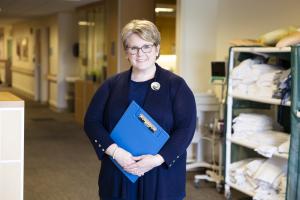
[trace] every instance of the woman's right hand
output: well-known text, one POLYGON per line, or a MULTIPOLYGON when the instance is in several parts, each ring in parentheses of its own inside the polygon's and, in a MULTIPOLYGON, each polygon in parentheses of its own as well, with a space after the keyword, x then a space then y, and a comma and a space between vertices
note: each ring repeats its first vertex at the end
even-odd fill
POLYGON ((133 158, 132 154, 120 147, 118 147, 114 153, 114 158, 121 167, 123 167, 123 168, 136 162, 133 158))
POLYGON ((107 148, 106 153, 107 154, 113 158, 120 166, 124 168, 124 167, 132 164, 136 162, 133 158, 132 154, 122 148, 117 146, 117 144, 112 144, 107 148))

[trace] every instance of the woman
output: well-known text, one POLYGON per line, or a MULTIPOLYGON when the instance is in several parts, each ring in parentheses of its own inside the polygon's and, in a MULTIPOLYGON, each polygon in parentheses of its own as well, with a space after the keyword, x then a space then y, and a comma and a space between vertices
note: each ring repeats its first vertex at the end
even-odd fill
POLYGON ((96 93, 91 102, 86 114, 84 128, 97 154, 98 158, 102 161, 99 179, 99 191, 100 199, 105 200, 181 200, 185 197, 186 165, 186 150, 193 136, 196 123, 196 112, 194 96, 184 80, 180 77, 162 68, 154 62, 159 57, 160 45, 160 34, 156 27, 152 22, 144 20, 133 20, 124 27, 122 31, 122 41, 128 59, 131 65, 129 70, 114 76, 105 81, 96 93), (157 155, 142 155, 135 157, 125 150, 117 146, 110 137, 110 133, 132 100, 138 103, 165 131, 169 133, 170 138, 157 155), (110 159, 111 157, 129 173, 140 176, 136 183, 131 183, 115 165, 110 159))

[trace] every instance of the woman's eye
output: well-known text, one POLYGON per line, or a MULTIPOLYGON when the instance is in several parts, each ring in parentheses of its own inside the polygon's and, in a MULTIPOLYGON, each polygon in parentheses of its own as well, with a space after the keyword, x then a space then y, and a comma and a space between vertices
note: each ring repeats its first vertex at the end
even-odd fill
POLYGON ((151 46, 149 45, 145 45, 141 48, 145 49, 149 49, 151 46))

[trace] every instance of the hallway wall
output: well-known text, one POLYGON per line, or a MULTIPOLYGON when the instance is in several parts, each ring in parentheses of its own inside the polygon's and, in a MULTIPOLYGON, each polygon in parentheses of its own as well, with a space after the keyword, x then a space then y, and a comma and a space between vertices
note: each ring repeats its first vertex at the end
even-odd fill
POLYGON ((25 93, 33 99, 45 101, 45 99, 40 97, 42 92, 36 88, 42 87, 44 90, 49 88, 48 95, 43 91, 43 97, 48 97, 48 101, 50 105, 58 109, 65 109, 67 106, 65 96, 66 91, 67 93, 67 86, 65 80, 66 76, 73 76, 79 73, 78 59, 72 55, 72 48, 74 43, 78 41, 78 36, 77 19, 74 11, 69 12, 65 12, 35 20, 29 20, 13 25, 13 59, 12 63, 13 77, 13 87, 25 93), (41 54, 48 54, 46 55, 41 55, 40 67, 37 61, 35 49, 37 44, 35 40, 35 32, 37 29, 41 30, 41 54), (22 40, 28 42, 27 57, 24 54, 25 49, 21 46, 22 40), (48 82, 48 87, 44 84, 48 82))
POLYGON ((65 95, 67 91, 67 84, 65 80, 66 76, 74 76, 79 75, 79 68, 78 59, 72 55, 72 48, 74 43, 78 41, 78 33, 77 20, 75 12, 64 12, 57 15, 51 18, 49 23, 50 33, 49 37, 50 41, 49 64, 49 72, 48 76, 49 84, 49 101, 50 105, 58 109, 65 109, 67 106, 65 95))
POLYGON ((27 23, 20 23, 12 26, 13 32, 13 47, 12 70, 12 86, 17 89, 22 91, 33 97, 34 97, 34 67, 34 43, 33 26, 36 21, 32 21, 27 23))
MULTIPOLYGON (((265 0, 261 1, 257 0, 250 1, 228 0, 213 0, 208 3, 204 0, 177 0, 177 36, 176 47, 178 71, 177 73, 184 77, 193 90, 199 92, 204 92, 214 87, 210 84, 210 62, 214 60, 225 60, 228 53, 228 40, 236 38, 255 38, 264 33, 272 30, 290 25, 300 25, 299 16, 297 9, 300 5, 300 1, 292 0, 283 1, 279 0, 273 0, 271 6, 269 1, 265 0)), ((63 108, 67 105, 63 97, 67 89, 63 79, 70 74, 76 74, 76 65, 77 61, 70 55, 71 49, 71 45, 77 37, 75 21, 71 14, 59 17, 56 15, 35 21, 27 21, 13 26, 14 34, 14 47, 13 51, 16 55, 16 40, 24 36, 29 39, 29 46, 33 47, 32 35, 30 32, 30 27, 44 27, 48 25, 50 27, 49 72, 46 76, 49 81, 49 90, 50 104, 56 107, 63 108), (65 55, 70 59, 68 63, 64 62, 65 55), (60 41, 58 38, 60 34, 65 38, 60 41), (62 43, 65 49, 60 52, 61 46, 62 43)), ((153 17, 151 13, 145 13, 146 7, 152 7, 153 3, 152 0, 142 9, 134 7, 131 13, 125 13, 129 6, 133 4, 139 5, 135 0, 122 1, 114 0, 114 9, 108 21, 113 24, 112 28, 108 30, 110 34, 107 47, 109 52, 114 52, 115 54, 108 57, 109 64, 113 65, 113 70, 108 69, 111 76, 113 72, 127 70, 127 61, 124 56, 118 34, 116 34, 127 21, 132 18, 133 12, 137 16, 148 16, 150 20, 153 17)), ((34 73, 33 51, 31 47, 26 60, 18 60, 14 54, 13 69, 13 86, 33 96, 35 87, 33 79, 34 73)))
POLYGON ((216 34, 217 24, 218 0, 213 0, 209 1, 203 0, 177 0, 177 4, 176 45, 177 64, 178 74, 185 78, 185 79, 194 92, 203 92, 211 88, 210 81, 210 61, 215 58, 216 46, 216 34))

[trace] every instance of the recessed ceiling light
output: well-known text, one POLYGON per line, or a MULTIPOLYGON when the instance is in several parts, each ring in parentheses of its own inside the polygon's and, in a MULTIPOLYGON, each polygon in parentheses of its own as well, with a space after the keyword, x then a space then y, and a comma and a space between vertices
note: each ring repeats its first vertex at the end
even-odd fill
POLYGON ((166 8, 158 7, 156 8, 155 9, 156 14, 157 13, 162 12, 173 12, 176 10, 172 8, 166 8))
POLYGON ((80 21, 78 23, 79 26, 95 26, 95 23, 94 22, 80 21))

